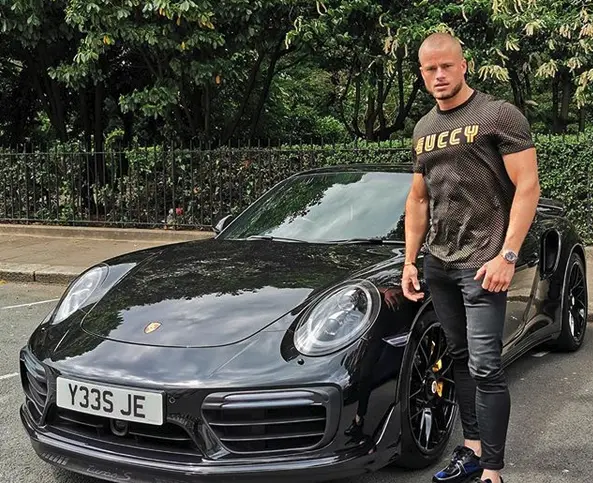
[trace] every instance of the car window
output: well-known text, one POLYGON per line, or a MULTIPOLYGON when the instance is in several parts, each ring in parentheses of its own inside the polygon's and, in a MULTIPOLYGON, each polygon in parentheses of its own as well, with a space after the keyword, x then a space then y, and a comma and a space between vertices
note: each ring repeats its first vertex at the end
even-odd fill
POLYGON ((300 175, 275 188, 246 210, 223 234, 222 238, 242 239, 251 236, 268 236, 289 238, 307 241, 331 241, 355 238, 379 238, 403 241, 405 203, 411 183, 411 175, 407 173, 383 172, 335 172, 300 175))

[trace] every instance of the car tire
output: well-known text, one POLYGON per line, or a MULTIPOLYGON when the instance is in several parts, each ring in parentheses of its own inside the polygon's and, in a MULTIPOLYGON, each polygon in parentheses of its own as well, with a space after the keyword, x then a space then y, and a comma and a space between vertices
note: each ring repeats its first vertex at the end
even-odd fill
POLYGON ((564 277, 561 302, 561 333, 552 345, 553 349, 558 351, 573 352, 578 350, 582 345, 586 333, 588 312, 588 301, 587 280, 585 274, 585 269, 583 260, 578 254, 573 252, 570 257, 567 269, 564 277))
MULTIPOLYGON (((439 332, 444 340, 444 333, 433 310, 429 310, 423 314, 415 325, 409 340, 404 362, 402 369, 401 381, 399 388, 401 407, 401 422, 402 428, 401 451, 400 456, 395 463, 396 466, 408 469, 422 469, 434 464, 440 459, 448 444, 457 416, 458 410, 454 393, 454 384, 452 385, 453 391, 450 395, 454 404, 448 404, 448 409, 452 412, 445 418, 449 425, 445 425, 446 431, 442 432, 439 443, 428 450, 422 448, 416 436, 418 430, 417 423, 412 423, 413 416, 418 410, 418 406, 414 404, 411 398, 414 374, 419 374, 414 367, 414 362, 420 352, 419 347, 423 339, 429 334, 439 332)), ((447 364, 451 364, 447 370, 448 378, 452 379, 452 361, 447 357, 447 364)))

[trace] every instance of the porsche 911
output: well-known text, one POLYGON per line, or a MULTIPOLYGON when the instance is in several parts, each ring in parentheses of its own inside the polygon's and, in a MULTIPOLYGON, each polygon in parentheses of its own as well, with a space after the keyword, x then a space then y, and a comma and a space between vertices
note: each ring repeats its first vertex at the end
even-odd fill
MULTIPOLYGON (((43 319, 19 354, 23 396, 20 418, 38 457, 57 467, 111 481, 177 482, 252 481, 324 481, 371 472, 390 464, 419 469, 434 464, 445 450, 457 417, 456 391, 445 336, 431 305, 430 292, 423 282, 424 299, 415 303, 403 297, 400 283, 405 251, 404 230, 405 203, 412 177, 409 166, 351 165, 308 170, 285 178, 238 215, 222 217, 211 239, 182 242, 128 253, 87 268, 69 285, 55 308, 43 319)), ((584 246, 560 203, 543 197, 521 251, 508 299, 503 352, 505 366, 539 345, 566 351, 578 351, 585 335, 588 305, 584 246)))

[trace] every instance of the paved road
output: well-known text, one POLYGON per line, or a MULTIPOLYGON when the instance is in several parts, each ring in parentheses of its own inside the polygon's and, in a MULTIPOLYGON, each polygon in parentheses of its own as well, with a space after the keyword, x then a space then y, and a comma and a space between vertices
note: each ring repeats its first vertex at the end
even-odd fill
MULTIPOLYGON (((589 326, 588 336, 581 351, 576 354, 549 354, 539 357, 535 354, 528 355, 513 365, 508 371, 513 401, 506 474, 508 483, 535 481, 539 483, 582 483, 589 480, 593 463, 593 350, 593 326, 589 326)), ((18 350, 26 341, 29 334, 56 302, 48 302, 32 305, 21 305, 57 299, 64 287, 16 284, 0 284, 0 481, 4 483, 100 483, 94 479, 54 470, 35 456, 20 425, 18 408, 22 400, 17 362, 18 350)), ((433 469, 417 472, 405 472, 395 469, 385 469, 375 474, 351 480, 346 483, 409 483, 430 482, 433 469)), ((454 436, 461 438, 458 424, 454 436)))

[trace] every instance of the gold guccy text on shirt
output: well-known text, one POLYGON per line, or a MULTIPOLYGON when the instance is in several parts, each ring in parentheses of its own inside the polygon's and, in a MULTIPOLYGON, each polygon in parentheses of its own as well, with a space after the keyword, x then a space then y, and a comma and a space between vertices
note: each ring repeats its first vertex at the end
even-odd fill
POLYGON ((455 145, 473 143, 479 130, 479 125, 469 125, 464 127, 458 128, 451 131, 444 131, 440 133, 421 137, 417 141, 415 149, 417 155, 427 152, 433 151, 435 149, 441 149, 455 145))

